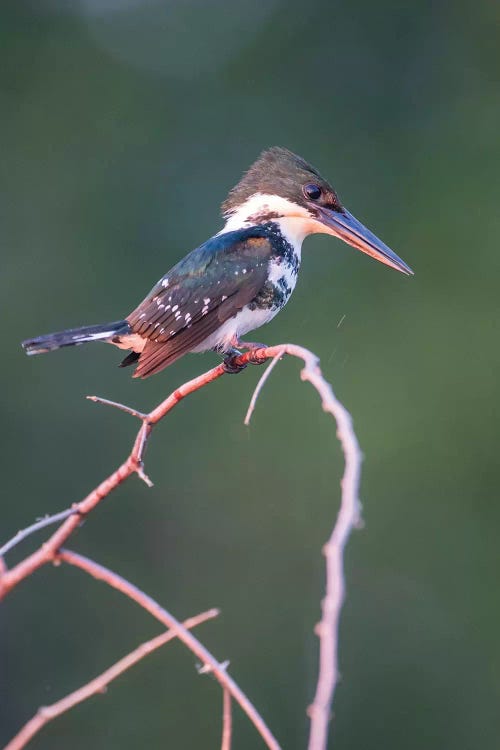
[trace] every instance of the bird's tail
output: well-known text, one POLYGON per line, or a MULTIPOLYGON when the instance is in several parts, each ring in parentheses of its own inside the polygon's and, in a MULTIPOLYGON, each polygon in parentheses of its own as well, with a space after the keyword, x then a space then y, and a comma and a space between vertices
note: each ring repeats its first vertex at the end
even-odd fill
POLYGON ((22 342, 22 346, 28 355, 40 354, 58 349, 62 347, 78 345, 86 342, 97 341, 97 340, 106 341, 117 335, 123 335, 131 332, 127 321, 118 321, 112 323, 81 327, 45 335, 32 339, 27 340, 22 342))

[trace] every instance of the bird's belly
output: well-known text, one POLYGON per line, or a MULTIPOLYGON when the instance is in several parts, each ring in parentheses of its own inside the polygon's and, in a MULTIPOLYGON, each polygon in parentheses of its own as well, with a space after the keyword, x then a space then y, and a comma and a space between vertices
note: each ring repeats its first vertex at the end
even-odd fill
POLYGON ((268 279, 254 299, 240 310, 236 315, 226 321, 200 344, 191 351, 200 352, 212 349, 223 351, 230 349, 234 345, 234 341, 240 338, 250 331, 254 330, 269 322, 284 306, 290 297, 296 283, 299 264, 298 258, 294 257, 293 263, 285 263, 283 259, 270 262, 268 279))
POLYGON ((234 342, 248 332, 257 328, 268 322, 277 314, 278 310, 253 310, 246 306, 233 317, 226 321, 215 331, 202 342, 191 350, 193 352, 202 352, 212 349, 216 349, 222 352, 230 349, 234 346, 234 342))

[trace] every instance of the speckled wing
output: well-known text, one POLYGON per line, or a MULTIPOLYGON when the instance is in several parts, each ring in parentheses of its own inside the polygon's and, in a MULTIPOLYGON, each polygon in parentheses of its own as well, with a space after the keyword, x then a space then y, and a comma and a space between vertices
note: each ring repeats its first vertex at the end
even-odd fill
POLYGON ((199 345, 226 321, 235 315, 254 298, 266 281, 269 261, 272 253, 271 243, 259 227, 226 233, 212 238, 189 254, 175 266, 157 284, 146 298, 127 318, 132 331, 148 340, 140 356, 134 377, 147 377, 159 371, 199 345))

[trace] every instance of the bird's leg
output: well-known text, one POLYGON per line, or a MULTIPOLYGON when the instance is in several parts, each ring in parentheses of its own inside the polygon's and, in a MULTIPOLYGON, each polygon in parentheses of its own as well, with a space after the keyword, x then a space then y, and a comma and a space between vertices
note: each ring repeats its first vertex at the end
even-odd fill
POLYGON ((241 349, 251 350, 262 349, 268 348, 266 344, 258 342, 253 342, 243 341, 237 338, 235 338, 231 341, 231 345, 236 348, 241 349))

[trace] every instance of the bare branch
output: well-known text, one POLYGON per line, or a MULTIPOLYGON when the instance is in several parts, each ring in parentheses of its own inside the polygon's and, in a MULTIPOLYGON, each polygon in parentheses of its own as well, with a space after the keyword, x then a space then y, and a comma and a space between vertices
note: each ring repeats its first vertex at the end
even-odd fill
POLYGON ((280 750, 280 746, 256 709, 251 702, 227 672, 227 663, 219 663, 203 644, 172 615, 149 596, 121 576, 99 564, 77 553, 64 549, 59 552, 57 559, 79 568, 99 580, 103 581, 137 603, 172 631, 174 635, 186 645, 206 667, 206 671, 211 671, 223 689, 228 691, 246 714, 255 727, 270 750, 280 750))
POLYGON ((282 359, 283 353, 282 352, 275 355, 258 382, 253 394, 243 423, 248 426, 249 424, 259 396, 264 386, 276 365, 282 359))
POLYGON ((117 402, 112 401, 104 398, 93 395, 88 395, 90 396, 86 396, 87 400, 97 403, 115 408, 124 412, 141 420, 147 419, 147 415, 139 411, 117 402))
POLYGON ((35 523, 19 531, 8 541, 0 548, 0 557, 2 557, 27 537, 48 526, 62 521, 70 516, 78 513, 78 508, 70 508, 55 514, 46 516, 37 520, 35 523))
POLYGON ((336 398, 330 386, 322 377, 317 360, 310 358, 302 372, 302 378, 309 381, 316 389, 321 396, 323 409, 331 414, 335 418, 337 425, 337 435, 341 443, 345 461, 345 468, 341 483, 341 504, 337 519, 329 539, 323 550, 326 560, 326 594, 322 604, 322 618, 316 629, 320 642, 320 657, 317 687, 313 703, 309 710, 311 722, 308 750, 325 750, 328 742, 328 729, 334 692, 339 675, 338 662, 338 644, 340 615, 345 593, 344 566, 344 550, 351 532, 361 524, 361 508, 359 500, 359 490, 362 455, 353 427, 350 414, 336 398))
MULTIPOLYGON (((217 379, 225 374, 224 364, 220 365, 182 385, 149 414, 143 418, 141 427, 136 437, 131 453, 123 463, 81 501, 73 506, 71 514, 42 546, 11 569, 2 571, 0 579, 0 600, 27 577, 33 574, 37 569, 53 560, 58 550, 74 532, 80 523, 80 516, 87 515, 107 496, 129 477, 135 473, 149 485, 151 481, 143 471, 143 458, 148 439, 154 425, 158 422, 182 400, 187 396, 217 379)), ((101 399, 104 403, 120 408, 121 405, 101 399)), ((140 412, 132 411, 135 416, 139 416, 140 412)), ((99 397, 92 397, 92 400, 100 401, 99 397)), ((241 355, 241 360, 247 355, 241 355)), ((241 362, 242 366, 248 362, 241 362)), ((123 407, 126 412, 128 407, 123 407)))
MULTIPOLYGON (((311 383, 321 398, 323 410, 332 415, 337 422, 337 434, 345 457, 345 468, 341 483, 341 505, 332 533, 323 550, 326 560, 326 593, 322 603, 322 617, 315 630, 320 642, 319 673, 314 700, 308 711, 311 721, 308 750, 325 750, 328 742, 328 733, 333 697, 339 674, 338 655, 339 622, 345 591, 343 558, 345 546, 351 533, 360 523, 359 489, 362 454, 353 428, 350 414, 336 398, 330 385, 322 375, 317 357, 307 350, 298 346, 288 344, 254 352, 254 360, 259 361, 270 356, 279 356, 285 353, 303 359, 304 365, 300 378, 311 383)), ((259 395, 261 382, 255 394, 259 395)), ((270 372, 268 368, 264 377, 270 372)))
MULTIPOLYGON (((4 748, 4 750, 21 750, 46 724, 94 695, 105 693, 108 685, 122 674, 148 655, 176 637, 176 633, 171 629, 143 643, 102 673, 78 689, 51 705, 40 707, 36 713, 4 748)), ((183 627, 188 630, 218 615, 218 610, 213 609, 183 621, 183 627)))
POLYGON ((223 688, 223 724, 222 735, 221 750, 231 750, 232 738, 232 715, 231 696, 227 689, 223 688))
MULTIPOLYGON (((350 415, 336 398, 331 387, 322 376, 318 358, 308 350, 291 343, 273 347, 250 350, 233 358, 234 371, 250 363, 261 364, 270 359, 274 360, 257 386, 247 416, 249 420, 260 392, 276 363, 285 353, 298 358, 305 362, 300 378, 311 383, 320 396, 323 409, 334 417, 345 460, 345 468, 341 483, 341 502, 339 514, 330 537, 323 550, 326 560, 326 594, 322 604, 322 618, 316 629, 320 643, 319 673, 317 687, 313 703, 309 710, 311 720, 309 750, 322 750, 326 748, 332 701, 338 677, 338 634, 340 614, 344 596, 343 554, 346 543, 352 531, 360 523, 360 507, 358 495, 362 455, 352 425, 350 415)), ((0 599, 40 567, 64 555, 76 554, 58 551, 79 525, 80 517, 89 513, 108 495, 134 473, 150 486, 151 482, 144 471, 143 460, 148 440, 154 426, 160 421, 183 399, 226 374, 227 370, 223 363, 180 386, 149 414, 144 415, 136 410, 98 397, 91 397, 95 401, 118 408, 140 419, 142 423, 129 456, 123 463, 82 501, 74 505, 67 517, 46 543, 10 570, 0 565, 0 599)), ((248 714, 270 748, 278 748, 278 744, 253 707, 222 667, 195 638, 164 610, 147 597, 159 610, 151 613, 168 626, 173 628, 178 636, 213 672, 221 684, 248 714)), ((98 566, 100 573, 90 573, 102 578, 102 568, 98 566)), ((107 570, 106 576, 119 577, 107 570)), ((73 560, 71 564, 86 568, 73 560)), ((126 595, 136 598, 128 590, 126 595)), ((97 565, 88 561, 85 565, 97 565)))

